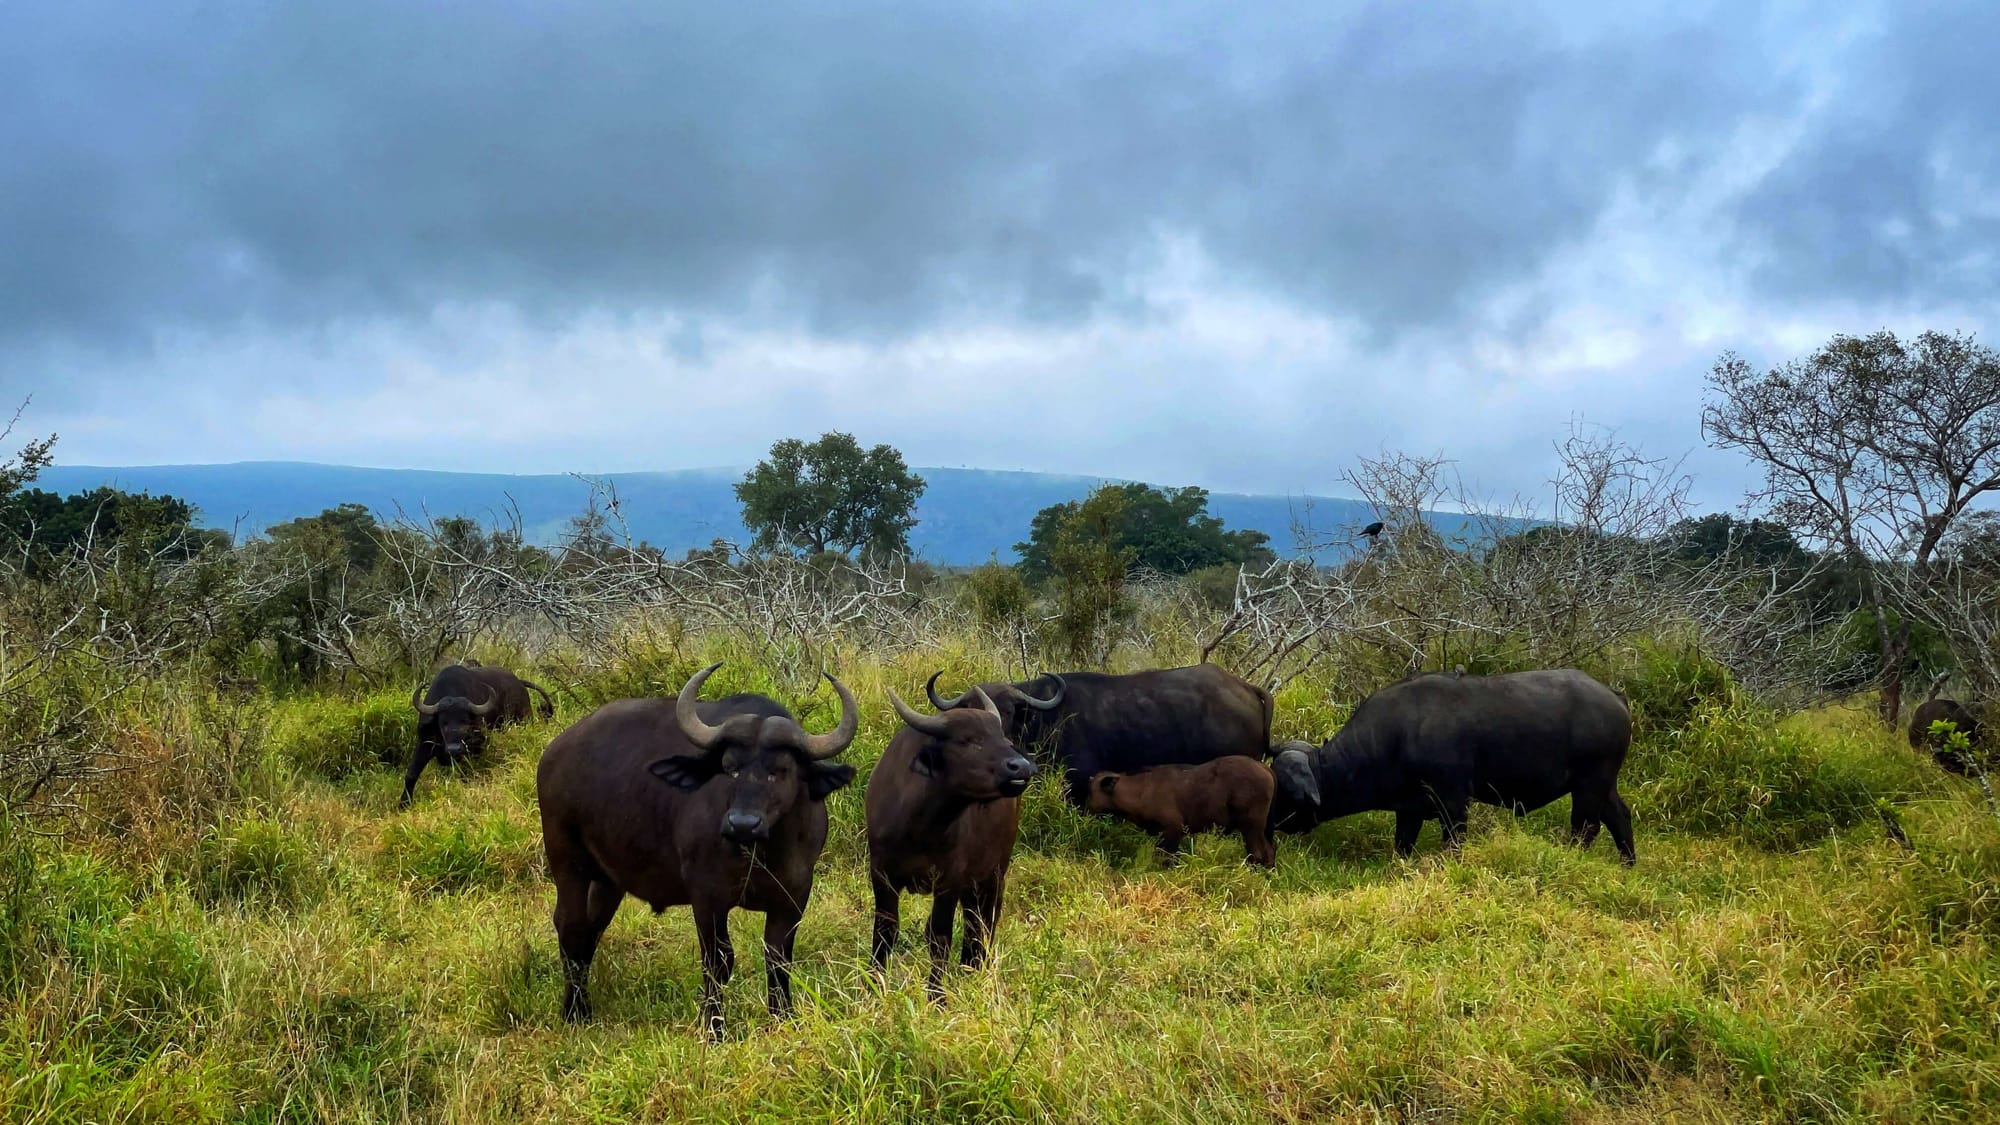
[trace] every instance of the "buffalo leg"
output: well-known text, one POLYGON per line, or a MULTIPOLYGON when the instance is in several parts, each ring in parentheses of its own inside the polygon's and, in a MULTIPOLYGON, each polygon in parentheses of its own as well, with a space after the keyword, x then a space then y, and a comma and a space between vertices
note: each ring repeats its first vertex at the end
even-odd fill
POLYGON ((970 969, 976 969, 983 964, 996 927, 1004 885, 1004 872, 976 885, 972 893, 963 899, 965 931, 962 946, 961 964, 970 969))
POLYGON ((773 1018, 782 1020, 789 1017, 792 1009, 790 971, 796 934, 801 915, 790 911, 768 911, 766 918, 764 944, 767 984, 767 1006, 773 1018))
POLYGON ((1425 817, 1421 811, 1397 810, 1396 815, 1394 845, 1396 856, 1407 857, 1413 854, 1425 817))
POLYGON ((1162 831, 1158 839, 1157 845, 1163 864, 1169 866, 1175 865, 1184 853, 1186 845, 1186 837, 1181 831, 1162 831))
POLYGON ((1440 819, 1445 847, 1455 855, 1462 850, 1469 811, 1470 800, 1462 795, 1444 798, 1440 803, 1440 819))
POLYGON ((587 989, 590 966, 601 937, 622 901, 623 893, 610 883, 567 873, 556 877, 557 897, 554 920, 565 975, 564 1020, 574 1022, 590 1019, 592 1013, 587 989))
POLYGON ((419 740, 416 751, 405 773, 403 790, 399 802, 399 808, 406 808, 410 805, 415 785, 434 754, 429 741, 419 740))
POLYGON ((1631 816, 1629 807, 1614 788, 1610 794, 1605 811, 1605 820, 1623 862, 1629 867, 1637 863, 1631 816))
POLYGON ((959 905, 963 928, 960 962, 967 969, 976 968, 983 956, 984 936, 982 929, 984 922, 978 905, 984 885, 976 884, 970 891, 960 896, 959 905))
POLYGON ((1588 796, 1582 791, 1572 793, 1571 842, 1580 848, 1587 849, 1591 847, 1599 832, 1604 815, 1605 803, 1602 799, 1588 796))
POLYGON ((871 878, 874 898, 872 957, 878 977, 882 976, 896 943, 900 921, 900 895, 896 888, 878 874, 871 878))
POLYGON ((1275 843, 1270 833, 1266 815, 1255 815, 1245 824, 1242 835, 1246 849, 1246 857, 1249 862, 1268 869, 1275 868, 1275 843))
POLYGON ((954 917, 959 897, 956 892, 941 890, 934 895, 927 931, 927 942, 931 961, 927 982, 927 992, 934 1003, 943 1004, 942 980, 944 968, 949 955, 954 926, 954 917))
POLYGON ((704 1031, 711 1038, 719 1038, 723 1030, 723 990, 733 975, 734 954, 727 926, 729 906, 696 907, 694 918, 701 951, 704 976, 701 1012, 704 1031))

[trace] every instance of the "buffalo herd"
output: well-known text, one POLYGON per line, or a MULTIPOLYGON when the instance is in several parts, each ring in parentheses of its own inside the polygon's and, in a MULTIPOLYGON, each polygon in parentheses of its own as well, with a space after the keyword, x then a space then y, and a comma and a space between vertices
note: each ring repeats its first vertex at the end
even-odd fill
MULTIPOLYGON (((955 930, 962 916, 961 964, 980 966, 994 937, 1021 819, 1020 798, 1042 768, 1061 770, 1061 793, 1077 809, 1123 818, 1152 834, 1170 863, 1193 832, 1220 831, 1240 836, 1251 864, 1275 866, 1274 832, 1303 832, 1331 819, 1373 809, 1395 812, 1395 852, 1409 855, 1426 818, 1439 820, 1447 847, 1458 848, 1472 801, 1523 813, 1571 796, 1571 840, 1585 848, 1606 827, 1625 863, 1635 862, 1630 810, 1616 788, 1633 727, 1625 698, 1579 670, 1548 670, 1489 676, 1431 673, 1410 676, 1367 697, 1324 745, 1273 741, 1273 695, 1211 664, 1118 675, 1076 672, 970 685, 953 697, 939 695, 937 673, 924 685, 930 713, 886 693, 901 723, 869 774, 864 799, 868 870, 874 901, 871 959, 879 975, 896 947, 903 894, 929 895, 927 993, 939 1002, 955 930)), ((701 700, 714 664, 689 677, 675 698, 632 698, 601 705, 553 738, 540 759, 536 782, 563 974, 565 1019, 589 1019, 588 972, 600 938, 628 894, 661 911, 677 905, 691 908, 703 964, 702 1023, 711 1036, 723 1030, 722 996, 735 962, 726 919, 737 908, 763 913, 768 1009, 780 1018, 790 1011, 793 946, 829 831, 826 797, 855 780, 856 768, 837 760, 856 738, 860 715, 853 693, 828 674, 842 714, 832 731, 811 734, 779 701, 751 692, 701 700)), ((425 764, 437 756, 455 764, 482 751, 486 730, 531 718, 530 690, 541 695, 541 717, 554 715, 548 692, 506 670, 470 662, 445 668, 413 696, 419 734, 401 798, 406 805, 425 764)))

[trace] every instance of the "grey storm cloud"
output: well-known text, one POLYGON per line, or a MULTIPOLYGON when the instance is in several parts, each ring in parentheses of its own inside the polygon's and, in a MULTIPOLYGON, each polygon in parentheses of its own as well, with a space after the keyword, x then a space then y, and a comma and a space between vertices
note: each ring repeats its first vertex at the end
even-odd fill
POLYGON ((1811 115, 1811 133, 1793 154, 1745 196, 1738 213, 1743 227, 1764 251, 1757 279, 1777 296, 1827 297, 1869 300, 1952 299, 1977 303, 2000 294, 2000 69, 1994 66, 1992 45, 2000 41, 2000 5, 1915 3, 1890 9, 1842 61, 1844 88, 1811 115))
MULTIPOLYGON (((1494 5, 1303 5, 1289 12, 1216 5, 473 3, 158 3, 9 4, 0 23, 0 341, 100 348, 142 342, 161 330, 213 331, 416 314, 448 301, 504 300, 531 316, 639 307, 776 318, 822 334, 886 338, 943 322, 1069 323, 1148 311, 1135 284, 1167 235, 1193 239, 1228 278, 1384 333, 1440 324, 1590 230, 1616 191, 1671 199, 1744 120, 1793 112, 1810 93, 1803 69, 1772 66, 1771 52, 1812 31, 1720 7, 1609 17, 1587 4, 1503 13, 1494 5)), ((1931 155, 1949 141, 1963 175, 1992 183, 1997 80, 1978 55, 2000 27, 1988 4, 1881 15, 1887 26, 1862 32, 1800 167, 1778 169, 1734 218, 1789 263, 1770 284, 1910 287, 1948 236, 1931 155), (1853 225, 1895 218, 1911 233, 1854 244, 1853 225)))

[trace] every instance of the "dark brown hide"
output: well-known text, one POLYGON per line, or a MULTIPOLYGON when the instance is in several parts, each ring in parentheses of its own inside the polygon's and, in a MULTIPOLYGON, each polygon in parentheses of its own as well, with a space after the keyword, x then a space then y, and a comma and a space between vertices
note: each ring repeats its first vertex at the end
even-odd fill
POLYGON ((831 735, 808 736, 784 707, 763 695, 741 694, 696 704, 695 695, 711 668, 691 679, 678 700, 651 698, 616 701, 599 708, 557 736, 540 759, 537 782, 548 867, 557 891, 554 922, 565 968, 565 1019, 589 1018, 588 972, 599 938, 628 893, 660 911, 683 904, 692 907, 704 971, 703 1026, 713 1035, 722 1029, 721 994, 735 966, 726 917, 735 908, 764 912, 768 1007, 779 1018, 790 1010, 789 972, 794 936, 813 887, 813 870, 827 836, 826 796, 853 780, 853 767, 825 760, 851 743, 858 718, 851 693, 832 680, 844 706, 842 722, 831 735))
POLYGON ((1952 751, 1931 733, 1932 724, 1941 721, 1950 722, 1976 746, 1980 739, 1981 725, 1976 716, 1961 703, 1953 699, 1932 697, 1914 709, 1907 737, 1912 748, 1927 748, 1940 767, 1961 776, 1968 776, 1973 770, 1959 753, 1952 751))
POLYGON ((529 689, 542 694, 541 719, 553 717, 553 706, 545 690, 503 668, 483 666, 475 661, 443 668, 434 677, 426 690, 412 701, 418 712, 417 744, 406 772, 400 806, 409 805, 416 782, 430 761, 439 757, 452 764, 479 755, 484 749, 486 731, 530 720, 533 710, 529 689))
POLYGON ((970 969, 981 964, 996 927, 1019 820, 1019 796, 1036 770, 1002 732, 997 712, 979 705, 976 690, 973 705, 933 716, 918 715, 890 693, 906 724, 891 740, 869 777, 865 800, 871 883, 875 902, 872 955, 879 973, 893 950, 900 919, 900 893, 933 895, 927 934, 931 963, 926 989, 934 1000, 942 1000, 942 976, 953 936, 955 910, 963 911, 965 928, 960 960, 970 969))
POLYGON ((1267 827, 1274 791, 1273 774, 1263 763, 1243 756, 1229 756, 1196 766, 1162 766, 1130 774, 1099 773, 1090 780, 1087 808, 1094 812, 1115 814, 1156 835, 1160 849, 1170 857, 1179 854, 1188 834, 1217 830, 1241 834, 1249 861, 1268 868, 1275 866, 1275 847, 1267 827))
MULTIPOLYGON (((1269 693, 1212 664, 1116 675, 1076 671, 1017 683, 980 684, 1000 712, 1006 733, 1016 745, 1064 766, 1066 797, 1072 804, 1083 808, 1088 778, 1098 772, 1131 772, 1164 764, 1197 764, 1233 754, 1260 759, 1269 755, 1273 703, 1269 693), (1058 696, 1054 707, 1038 708, 1034 703, 1058 696)), ((962 699, 942 699, 931 695, 938 708, 969 705, 962 699)))

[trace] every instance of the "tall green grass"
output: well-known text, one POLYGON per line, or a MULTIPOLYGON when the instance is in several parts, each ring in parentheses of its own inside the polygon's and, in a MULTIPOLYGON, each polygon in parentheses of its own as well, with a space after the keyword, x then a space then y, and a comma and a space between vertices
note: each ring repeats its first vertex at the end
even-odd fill
MULTIPOLYGON (((477 768, 427 773, 410 810, 393 807, 412 731, 406 695, 302 696, 239 705, 271 720, 230 727, 244 784, 156 832, 129 818, 59 837, 0 838, 0 1119, 22 1121, 1978 1121, 2000 1107, 2000 831, 1974 789, 1941 775, 1862 712, 1829 711, 1779 720, 1677 658, 1629 665, 1619 682, 1645 715, 1622 786, 1635 812, 1641 862, 1624 869, 1605 843, 1586 853, 1564 845, 1565 802, 1521 820, 1483 808, 1460 858, 1442 855, 1433 831, 1412 861, 1391 856, 1389 818, 1379 813, 1281 839, 1277 871, 1246 867, 1239 842, 1206 837, 1182 865, 1163 868, 1141 832, 1063 806, 1048 777, 1030 791, 992 968, 950 975, 947 1005, 923 999, 922 899, 905 900, 903 943, 882 987, 865 966, 871 902, 861 821, 865 773, 897 726, 882 689, 913 697, 933 666, 963 679, 1004 666, 973 640, 886 659, 834 652, 828 662, 863 700, 862 732, 849 756, 864 778, 830 802, 834 828, 798 944, 799 1014, 776 1025, 763 1013, 761 917, 738 914, 730 1035, 715 1045, 696 1034, 700 976, 693 927, 685 909, 660 915, 629 901, 608 932, 594 973, 598 1020, 569 1028, 558 1019, 559 973, 542 870, 533 768, 541 747, 597 694, 664 691, 696 666, 728 661, 713 691, 765 690, 829 727, 832 693, 718 638, 683 639, 567 692, 561 720, 500 732, 477 768), (1897 813, 1912 847, 1890 839, 1881 809, 1897 813)), ((1298 680, 1278 695, 1280 733, 1325 738, 1354 702, 1298 680)), ((223 744, 159 713, 128 716, 191 747, 223 744)), ((148 785, 195 785, 184 769, 148 785)))

